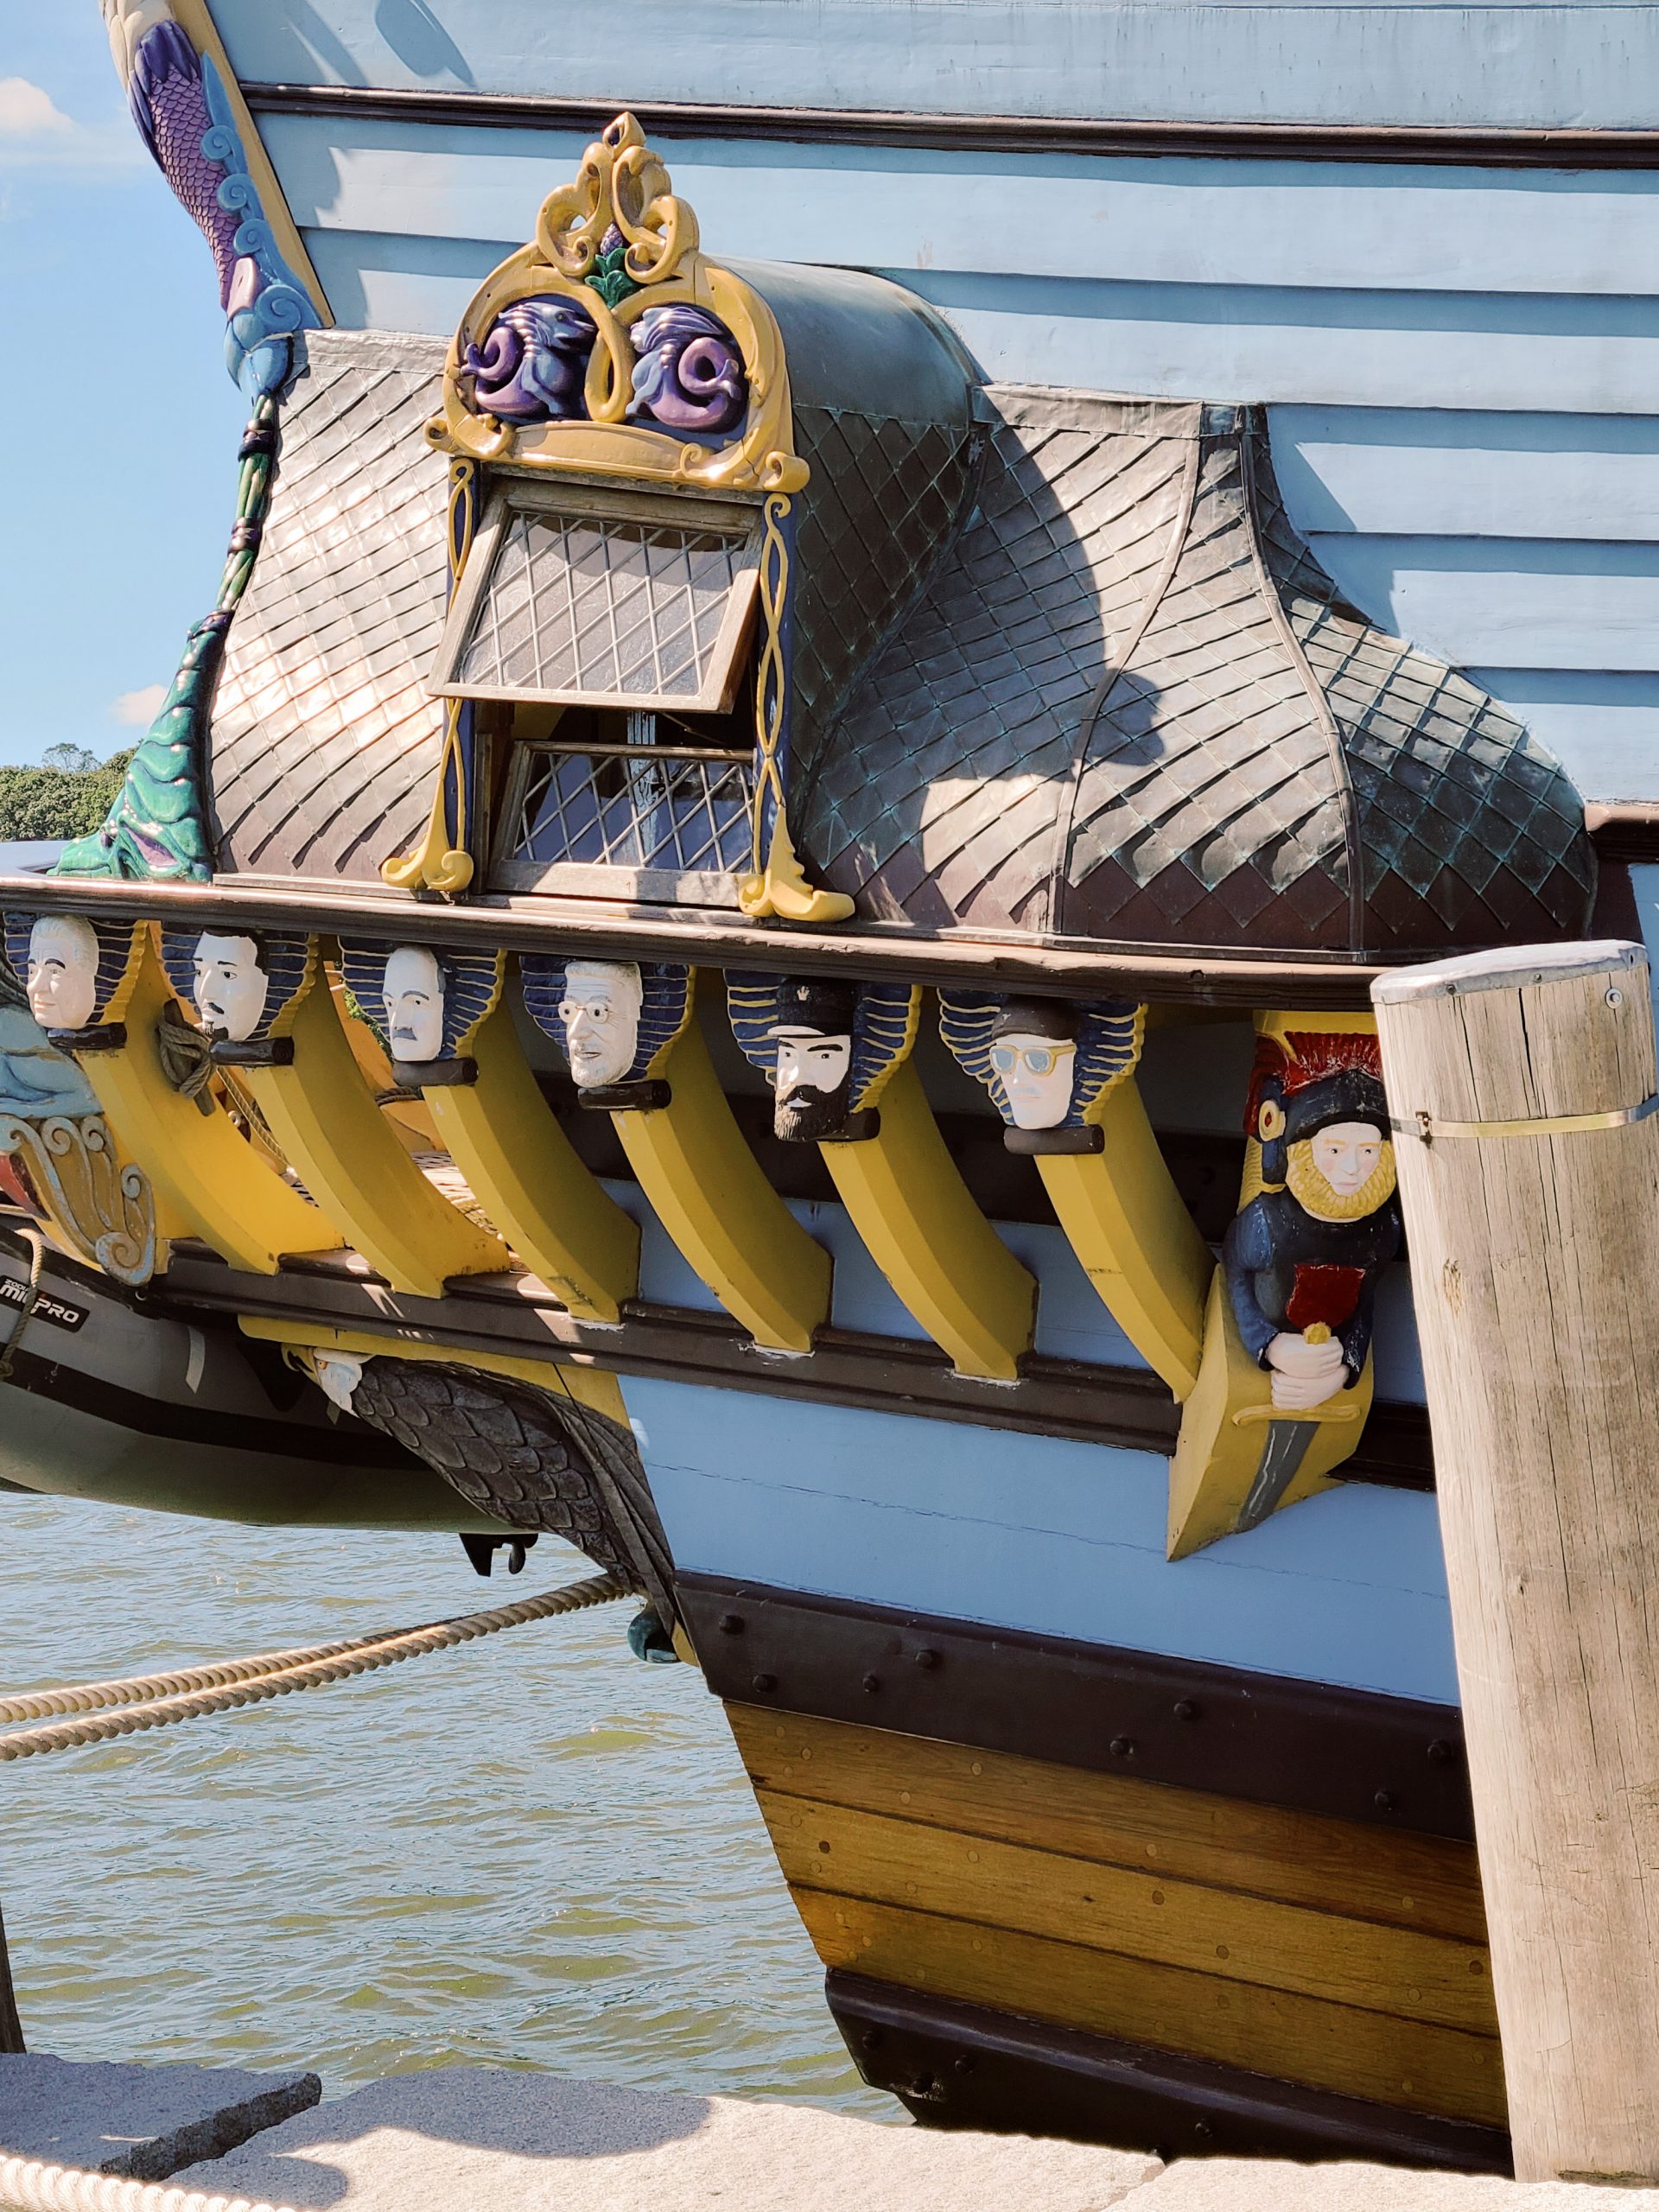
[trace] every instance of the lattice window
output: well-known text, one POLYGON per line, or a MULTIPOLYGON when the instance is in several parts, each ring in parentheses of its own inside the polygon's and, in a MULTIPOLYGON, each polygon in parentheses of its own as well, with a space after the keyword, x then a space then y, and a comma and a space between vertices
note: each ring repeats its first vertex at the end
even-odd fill
POLYGON ((705 526, 702 512, 682 518, 671 501, 658 501, 649 512, 582 513, 504 499, 497 501, 467 563, 440 653, 438 690, 467 696, 717 711, 729 701, 755 591, 754 559, 747 518, 728 529, 705 526))
POLYGON ((526 748, 493 876, 499 889, 633 890, 640 895, 686 896, 688 878, 705 879, 704 890, 748 869, 751 857, 750 810, 754 792, 751 761, 743 758, 644 745, 615 749, 526 748), (608 879, 616 871, 627 871, 636 880, 626 887, 608 879), (584 886, 582 871, 607 871, 606 878, 590 874, 584 886))

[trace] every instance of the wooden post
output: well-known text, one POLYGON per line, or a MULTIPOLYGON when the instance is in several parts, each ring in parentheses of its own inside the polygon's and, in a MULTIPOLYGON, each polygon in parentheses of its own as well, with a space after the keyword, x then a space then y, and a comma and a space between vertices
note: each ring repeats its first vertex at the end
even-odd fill
POLYGON ((12 1983, 3 1923, 0 1920, 0 2055, 21 2055, 26 2049, 12 1983))
POLYGON ((1655 1044, 1646 955, 1633 944, 1599 943, 1508 950, 1407 970, 1378 982, 1374 995, 1409 1246, 1518 2178, 1659 2182, 1659 1118, 1630 1118, 1656 1092, 1655 1044))

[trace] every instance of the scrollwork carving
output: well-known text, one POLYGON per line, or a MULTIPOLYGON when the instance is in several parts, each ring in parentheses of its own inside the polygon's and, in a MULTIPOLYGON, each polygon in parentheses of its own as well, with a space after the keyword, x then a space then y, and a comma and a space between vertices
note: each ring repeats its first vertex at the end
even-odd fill
POLYGON ((152 1185, 139 1166, 118 1161, 107 1124, 101 1116, 52 1116, 33 1121, 0 1109, 0 1152, 17 1155, 53 1224, 84 1260, 132 1287, 148 1282, 156 1271, 156 1219, 152 1185))

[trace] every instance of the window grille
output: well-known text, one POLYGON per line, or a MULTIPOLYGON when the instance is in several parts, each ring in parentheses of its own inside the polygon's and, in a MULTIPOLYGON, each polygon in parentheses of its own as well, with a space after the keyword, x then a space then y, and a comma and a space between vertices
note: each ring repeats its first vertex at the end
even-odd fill
POLYGON ((455 696, 717 713, 728 704, 757 589, 751 520, 741 514, 725 529, 709 526, 702 511, 682 517, 671 501, 658 501, 648 512, 576 512, 531 503, 522 494, 498 498, 466 565, 440 652, 436 690, 455 696))
POLYGON ((645 743, 609 748, 537 746, 523 747, 493 876, 495 887, 668 899, 679 903, 734 904, 734 878, 751 865, 750 811, 754 791, 751 757, 645 743))

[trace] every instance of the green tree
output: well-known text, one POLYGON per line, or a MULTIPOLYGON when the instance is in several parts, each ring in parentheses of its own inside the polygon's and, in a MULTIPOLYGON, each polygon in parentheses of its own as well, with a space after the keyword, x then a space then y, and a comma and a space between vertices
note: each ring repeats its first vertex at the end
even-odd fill
MULTIPOLYGON (((0 841, 60 840, 87 835, 99 829, 118 793, 132 750, 129 747, 102 766, 0 766, 0 841)), ((47 759, 62 762, 70 758, 92 763, 92 756, 66 744, 51 748, 47 759)))

